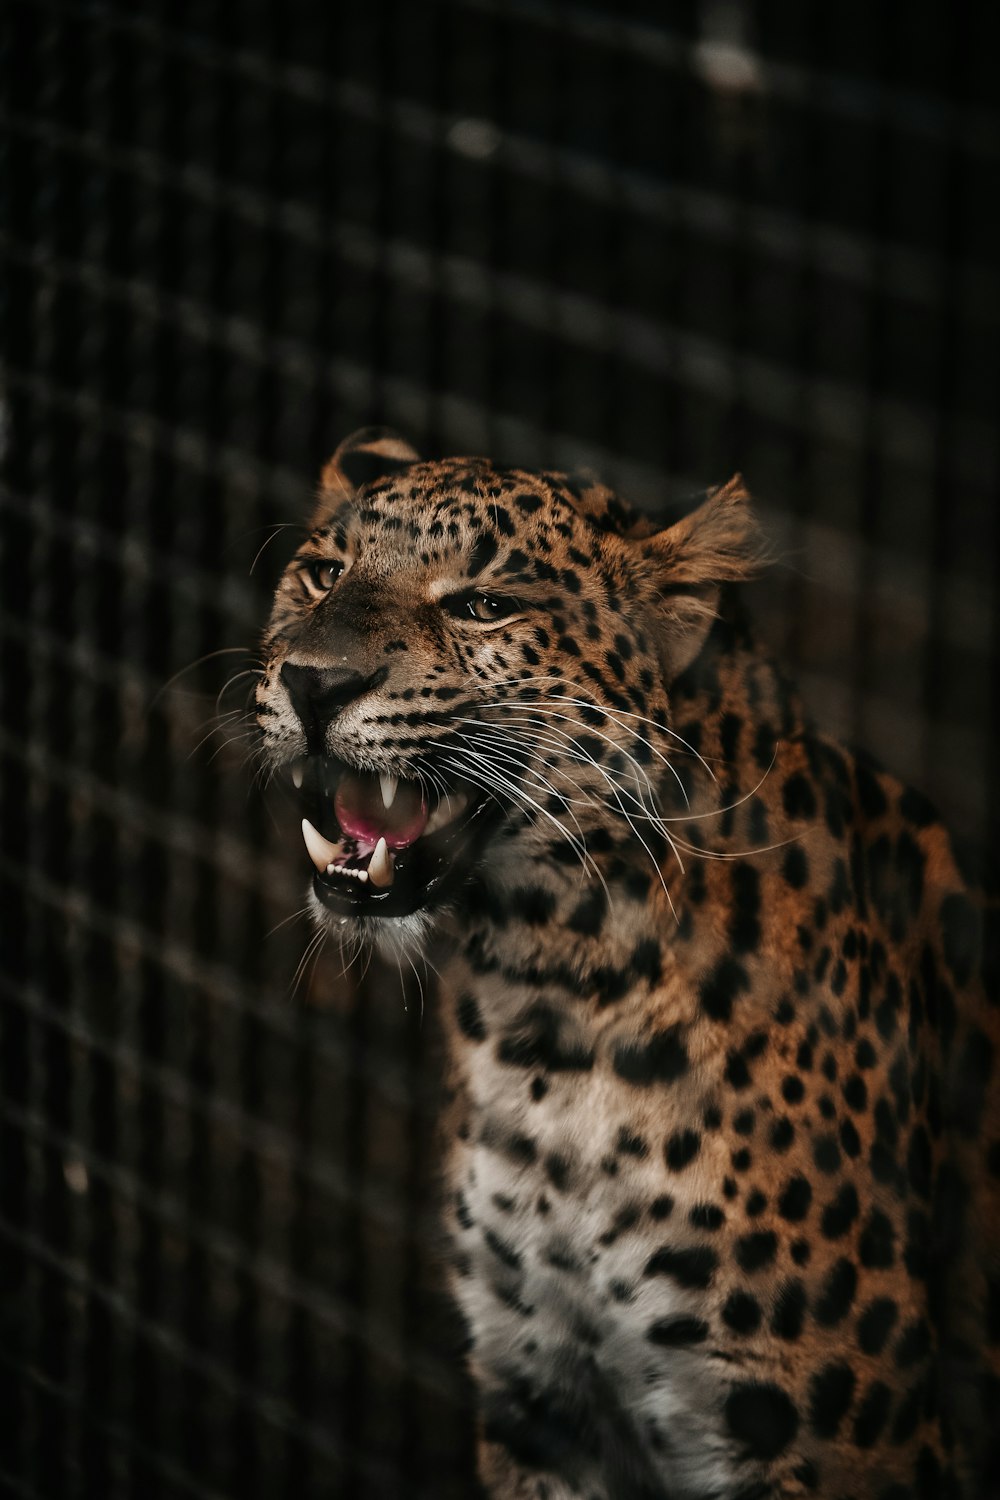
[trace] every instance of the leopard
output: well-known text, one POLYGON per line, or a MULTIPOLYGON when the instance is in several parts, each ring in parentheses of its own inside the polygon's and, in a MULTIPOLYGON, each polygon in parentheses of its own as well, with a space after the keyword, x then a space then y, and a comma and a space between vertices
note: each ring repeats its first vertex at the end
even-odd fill
POLYGON ((440 1209, 449 1284, 468 1331, 463 1350, 476 1394, 477 1477, 484 1493, 498 1500, 976 1500, 1000 1494, 1000 906, 985 864, 945 827, 927 798, 815 728, 788 677, 754 638, 742 594, 773 562, 745 484, 738 475, 666 521, 645 515, 589 473, 507 468, 477 456, 427 460, 390 428, 366 428, 344 441, 324 468, 305 538, 279 579, 255 701, 264 757, 298 800, 316 929, 388 956, 433 957, 441 1038, 440 1209))

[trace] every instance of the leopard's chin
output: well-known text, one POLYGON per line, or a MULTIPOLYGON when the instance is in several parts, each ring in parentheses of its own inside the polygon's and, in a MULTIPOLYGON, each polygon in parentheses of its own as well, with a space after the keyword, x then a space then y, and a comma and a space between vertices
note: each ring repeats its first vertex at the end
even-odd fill
POLYGON ((315 867, 312 883, 312 903, 317 915, 327 913, 335 930, 353 918, 352 927, 369 933, 383 924, 439 912, 456 898, 462 886, 483 858, 492 832, 505 811, 495 799, 467 783, 445 783, 435 776, 433 791, 426 783, 362 769, 326 755, 305 757, 289 768, 303 813, 302 826, 306 849, 315 867))
POLYGON ((404 965, 429 955, 432 946, 436 947, 440 939, 441 923, 449 912, 449 908, 422 909, 401 917, 374 917, 363 915, 336 915, 318 899, 314 889, 310 894, 310 908, 317 927, 326 929, 348 955, 359 949, 372 949, 387 963, 404 965))

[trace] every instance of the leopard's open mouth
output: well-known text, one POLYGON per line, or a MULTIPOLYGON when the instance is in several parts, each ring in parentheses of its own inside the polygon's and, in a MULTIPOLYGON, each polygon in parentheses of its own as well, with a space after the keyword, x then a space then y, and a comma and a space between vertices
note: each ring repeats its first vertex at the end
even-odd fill
POLYGON ((334 913, 396 918, 440 903, 468 873, 500 808, 493 798, 468 784, 450 783, 447 792, 432 792, 415 780, 360 771, 342 761, 325 756, 309 756, 292 764, 291 776, 303 808, 302 830, 307 851, 316 869, 312 886, 319 900, 334 913))

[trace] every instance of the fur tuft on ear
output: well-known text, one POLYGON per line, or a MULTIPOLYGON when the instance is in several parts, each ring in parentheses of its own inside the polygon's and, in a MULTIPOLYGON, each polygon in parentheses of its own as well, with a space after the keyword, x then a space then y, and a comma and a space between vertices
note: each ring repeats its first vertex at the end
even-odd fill
POLYGON ((642 540, 639 546, 647 582, 655 594, 665 667, 672 680, 696 657, 717 614, 722 586, 754 577, 768 562, 766 546, 741 475, 735 475, 728 483, 710 492, 702 505, 675 524, 642 540))
POLYGON ((420 461, 420 455, 401 437, 390 429, 372 426, 358 430, 342 442, 322 470, 317 509, 313 519, 315 528, 344 500, 352 498, 358 489, 403 468, 420 461))

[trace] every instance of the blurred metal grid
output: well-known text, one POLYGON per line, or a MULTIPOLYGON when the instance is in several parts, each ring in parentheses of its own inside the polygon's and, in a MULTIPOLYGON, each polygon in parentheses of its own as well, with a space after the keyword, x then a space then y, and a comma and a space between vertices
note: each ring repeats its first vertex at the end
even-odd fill
POLYGON ((456 1352, 461 1336, 440 1294, 433 1202, 434 1001, 394 972, 342 973, 328 953, 289 995, 308 934, 296 920, 303 866, 286 810, 253 788, 240 743, 246 679, 271 585, 304 517, 318 465, 345 431, 376 420, 398 425, 429 452, 485 450, 508 462, 591 466, 664 514, 737 466, 746 472, 781 561, 754 596, 763 633, 792 662, 821 721, 870 747, 934 794, 961 830, 995 843, 1000 817, 992 766, 998 714, 998 282, 992 199, 1000 131, 991 67, 999 17, 989 8, 845 4, 833 12, 694 0, 677 7, 456 0, 338 7, 12 0, 0 15, 4 74, 0 233, 6 357, 0 387, 0 828, 0 1274, 0 1489, 18 1496, 467 1496, 471 1491, 471 1414, 456 1352))

